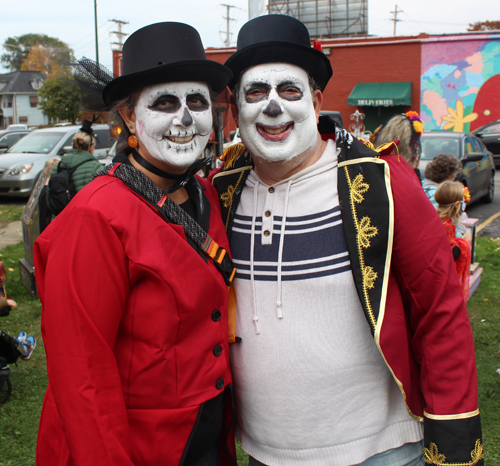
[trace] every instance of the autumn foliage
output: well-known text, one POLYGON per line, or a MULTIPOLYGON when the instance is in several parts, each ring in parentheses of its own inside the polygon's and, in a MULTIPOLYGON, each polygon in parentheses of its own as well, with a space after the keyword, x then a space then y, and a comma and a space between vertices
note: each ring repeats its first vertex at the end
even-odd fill
POLYGON ((467 31, 489 31, 500 30, 500 20, 495 20, 497 21, 486 21, 471 23, 469 24, 469 28, 467 28, 467 31))

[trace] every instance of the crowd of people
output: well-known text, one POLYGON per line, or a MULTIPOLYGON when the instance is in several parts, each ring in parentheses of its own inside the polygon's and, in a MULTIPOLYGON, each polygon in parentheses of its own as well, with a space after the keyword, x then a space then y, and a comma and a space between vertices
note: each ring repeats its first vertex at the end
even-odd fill
POLYGON ((307 27, 297 19, 283 15, 266 15, 249 20, 238 33, 237 48, 224 65, 207 59, 198 31, 186 24, 173 22, 151 24, 130 35, 123 47, 121 77, 108 76, 85 60, 89 93, 98 90, 99 104, 122 127, 114 161, 105 167, 92 166, 92 130, 87 122, 75 138, 73 152, 63 157, 71 171, 82 158, 90 164, 74 198, 56 217, 46 210, 50 222, 34 244, 37 287, 42 305, 42 334, 47 356, 48 385, 39 426, 36 465, 236 466, 235 437, 249 455, 249 466, 337 465, 400 466, 459 464, 484 465, 473 340, 467 310, 470 245, 462 238, 464 202, 467 198, 456 159, 443 153, 427 165, 424 180, 418 169, 423 125, 416 111, 394 116, 375 132, 371 142, 356 139, 330 117, 320 116, 324 90, 333 74, 329 58, 311 43, 307 27), (214 110, 226 97, 226 86, 231 90, 229 102, 243 142, 230 146, 221 157, 221 166, 206 179, 196 174, 210 162, 202 156, 213 127, 214 110))

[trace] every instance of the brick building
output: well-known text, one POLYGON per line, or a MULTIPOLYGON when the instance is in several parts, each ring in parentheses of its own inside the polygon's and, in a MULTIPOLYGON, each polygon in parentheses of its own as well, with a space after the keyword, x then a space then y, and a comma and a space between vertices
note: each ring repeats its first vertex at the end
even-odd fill
MULTIPOLYGON (((500 33, 468 32, 459 34, 439 35, 421 34, 417 36, 377 37, 357 37, 320 40, 324 51, 330 59, 333 70, 333 76, 325 90, 323 110, 341 111, 345 128, 351 131, 354 121, 351 117, 357 110, 364 115, 365 130, 372 131, 394 114, 414 110, 420 113, 426 130, 451 129, 458 131, 471 131, 491 121, 500 120, 500 33)), ((222 63, 235 51, 235 47, 207 48, 207 58, 222 63)), ((120 75, 121 52, 114 52, 114 73, 120 75)), ((226 132, 235 129, 235 123, 230 119, 226 132)))
MULTIPOLYGON (((342 38, 320 40, 324 51, 330 59, 333 70, 333 76, 325 90, 323 109, 340 111, 347 129, 355 122, 350 118, 356 110, 365 115, 364 123, 367 131, 372 131, 394 114, 414 110, 421 114, 426 130, 441 129, 446 122, 441 118, 445 116, 454 120, 452 129, 463 131, 472 130, 490 121, 500 119, 500 33, 472 33, 437 35, 421 34, 417 36, 342 38)), ((207 58, 223 63, 236 50, 232 48, 206 49, 207 58)))

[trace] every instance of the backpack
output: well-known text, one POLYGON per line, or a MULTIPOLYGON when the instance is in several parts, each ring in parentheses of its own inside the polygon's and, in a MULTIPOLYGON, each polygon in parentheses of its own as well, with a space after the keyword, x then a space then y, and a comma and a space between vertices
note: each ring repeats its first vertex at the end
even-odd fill
POLYGON ((66 206, 75 195, 76 191, 73 183, 72 176, 76 169, 86 161, 82 162, 71 169, 69 169, 66 163, 62 159, 57 166, 57 173, 51 175, 49 180, 47 197, 48 207, 50 211, 53 215, 59 215, 66 206))

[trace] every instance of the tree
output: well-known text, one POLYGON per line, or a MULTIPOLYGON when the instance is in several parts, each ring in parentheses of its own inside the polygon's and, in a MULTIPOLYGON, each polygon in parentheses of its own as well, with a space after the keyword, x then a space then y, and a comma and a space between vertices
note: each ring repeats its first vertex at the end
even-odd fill
POLYGON ((71 72, 70 67, 62 65, 52 58, 50 49, 40 45, 38 43, 32 47, 21 66, 21 70, 26 71, 33 70, 43 72, 47 77, 56 76, 61 76, 65 75, 70 76, 71 72))
MULTIPOLYGON (((29 62, 26 61, 31 52, 35 54, 34 56, 42 54, 46 57, 44 60, 56 64, 63 65, 75 62, 73 51, 67 44, 56 38, 50 37, 44 34, 25 34, 20 36, 7 38, 3 45, 5 52, 0 58, 2 65, 12 71, 18 71, 22 69, 24 62, 29 68, 29 62)), ((35 69, 44 73, 48 66, 42 66, 43 69, 35 69)))
POLYGON ((469 28, 467 28, 467 31, 487 31, 500 30, 500 20, 495 20, 497 21, 486 21, 471 23, 469 24, 469 28))
POLYGON ((75 80, 62 77, 53 76, 45 80, 45 81, 39 92, 40 101, 39 105, 45 115, 50 118, 62 120, 69 120, 74 124, 80 115, 80 107, 81 91, 75 80))

